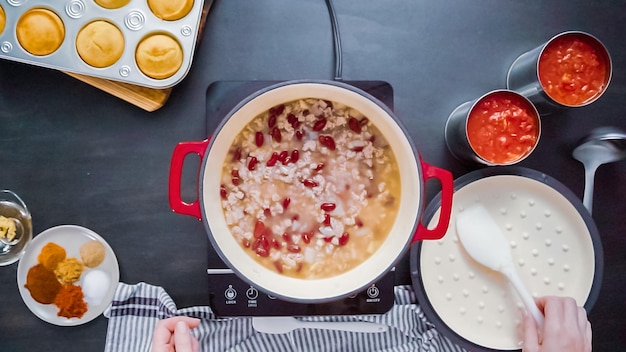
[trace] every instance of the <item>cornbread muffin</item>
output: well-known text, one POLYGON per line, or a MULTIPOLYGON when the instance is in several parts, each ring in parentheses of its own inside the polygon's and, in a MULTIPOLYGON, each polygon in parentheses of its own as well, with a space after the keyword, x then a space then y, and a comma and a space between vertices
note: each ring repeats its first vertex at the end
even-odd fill
POLYGON ((146 75, 155 79, 164 79, 170 77, 176 73, 182 65, 183 58, 183 54, 181 46, 175 39, 168 35, 164 34, 152 34, 141 40, 136 49, 135 54, 135 60, 140 70, 146 75))
POLYGON ((100 242, 96 240, 91 241, 87 242, 80 247, 80 254, 82 261, 84 265, 90 268, 96 267, 102 263, 105 257, 105 249, 104 245, 100 242))
POLYGON ((6 23, 6 16, 4 11, 1 5, 0 7, 0 35, 3 31, 6 23))
POLYGON ((155 16, 164 20, 171 21, 179 20, 187 15, 191 10, 193 6, 194 2, 193 0, 148 0, 148 5, 155 16))
POLYGON ((64 24, 60 17, 51 10, 40 8, 34 8, 25 12, 18 21, 16 27, 16 35, 21 46, 28 52, 34 55, 41 56, 48 55, 54 52, 60 47, 64 40, 65 36, 65 29, 64 24))
POLYGON ((100 6, 107 9, 115 9, 120 8, 126 5, 131 1, 129 0, 95 0, 95 3, 100 6))
POLYGON ((115 25, 103 20, 98 20, 89 23, 80 30, 76 39, 76 48, 81 59, 91 66, 101 68, 109 66, 113 64, 121 57, 124 50, 124 37, 121 31, 115 25))

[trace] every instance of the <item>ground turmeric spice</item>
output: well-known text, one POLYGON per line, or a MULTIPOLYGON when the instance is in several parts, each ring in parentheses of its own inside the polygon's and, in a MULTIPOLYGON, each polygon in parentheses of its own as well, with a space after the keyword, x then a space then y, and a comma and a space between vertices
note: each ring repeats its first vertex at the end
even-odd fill
POLYGON ((66 257, 66 252, 64 248, 53 242, 48 242, 42 249, 38 257, 38 262, 51 271, 55 270, 59 262, 63 261, 66 257))
POLYGON ((54 272, 57 278, 61 283, 66 285, 71 284, 79 280, 84 268, 83 264, 76 258, 72 257, 65 259, 57 264, 56 268, 54 272))
POLYGON ((70 285, 63 285, 54 299, 54 303, 59 309, 58 316, 69 318, 81 318, 87 310, 87 305, 84 299, 84 295, 80 286, 70 285))
POLYGON ((28 270, 25 287, 29 290, 31 295, 35 301, 44 304, 50 304, 54 302, 55 297, 60 290, 61 286, 53 272, 49 270, 41 264, 37 264, 28 270))

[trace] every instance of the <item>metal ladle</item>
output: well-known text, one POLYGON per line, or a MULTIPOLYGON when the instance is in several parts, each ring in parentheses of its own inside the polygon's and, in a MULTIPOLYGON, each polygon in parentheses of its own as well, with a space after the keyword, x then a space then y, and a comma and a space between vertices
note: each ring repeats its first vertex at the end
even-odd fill
POLYGON ((626 158, 626 133, 617 128, 611 127, 601 127, 591 131, 591 133, 581 140, 578 145, 573 151, 573 157, 582 163, 585 169, 585 186, 583 198, 583 203, 591 215, 592 210, 594 183, 595 172, 600 165, 617 161, 626 158))

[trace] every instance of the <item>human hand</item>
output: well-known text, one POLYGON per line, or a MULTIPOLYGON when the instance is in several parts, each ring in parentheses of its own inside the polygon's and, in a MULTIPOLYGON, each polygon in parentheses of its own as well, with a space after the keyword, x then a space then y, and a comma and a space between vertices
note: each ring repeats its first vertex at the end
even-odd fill
POLYGON ((155 329, 152 341, 152 352, 199 352, 199 344, 196 338, 191 334, 190 329, 197 327, 200 323, 200 320, 195 318, 181 316, 164 319, 159 321, 155 329))
POLYGON ((523 323, 524 325, 524 335, 523 352, 560 352, 564 351, 573 352, 591 352, 592 348, 592 336, 591 325, 587 318, 586 312, 583 307, 579 307, 574 299, 569 297, 564 297, 546 296, 536 300, 539 309, 544 312, 545 320, 543 331, 539 331, 536 323, 533 317, 529 314, 525 314, 523 323))

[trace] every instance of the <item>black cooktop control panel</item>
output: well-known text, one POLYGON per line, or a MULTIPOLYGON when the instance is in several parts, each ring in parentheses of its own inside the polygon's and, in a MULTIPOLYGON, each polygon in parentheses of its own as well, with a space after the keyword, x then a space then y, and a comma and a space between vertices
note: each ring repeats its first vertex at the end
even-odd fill
POLYGON ((289 302, 279 299, 260 290, 244 281, 231 271, 227 269, 207 269, 209 280, 209 305, 218 316, 224 317, 245 316, 293 316, 382 314, 390 310, 394 303, 394 271, 390 271, 374 283, 355 295, 334 301, 314 304, 289 302))

